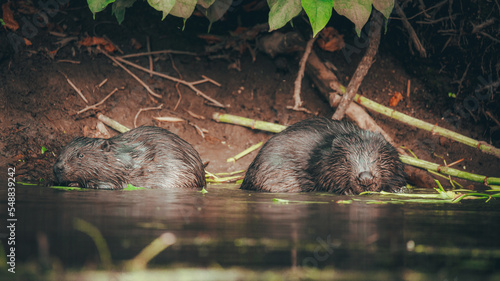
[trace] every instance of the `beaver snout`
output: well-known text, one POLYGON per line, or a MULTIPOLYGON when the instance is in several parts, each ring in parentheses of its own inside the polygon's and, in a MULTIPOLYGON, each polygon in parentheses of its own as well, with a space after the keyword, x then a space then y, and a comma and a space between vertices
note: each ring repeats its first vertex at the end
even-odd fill
POLYGON ((374 177, 372 173, 368 171, 364 171, 360 173, 357 178, 357 182, 358 182, 360 186, 367 187, 368 187, 374 184, 374 177))
POLYGON ((59 162, 56 162, 53 168, 53 171, 56 178, 56 181, 59 183, 61 183, 64 172, 65 166, 64 168, 64 163, 61 161, 57 161, 59 162))

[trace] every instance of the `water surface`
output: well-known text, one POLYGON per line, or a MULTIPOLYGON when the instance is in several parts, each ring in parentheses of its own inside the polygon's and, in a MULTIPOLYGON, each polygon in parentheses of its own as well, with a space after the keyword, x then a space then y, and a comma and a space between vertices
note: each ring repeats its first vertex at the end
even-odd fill
MULTIPOLYGON (((135 191, 64 191, 43 187, 18 185, 16 195, 16 253, 18 265, 33 263, 50 267, 55 261, 64 269, 99 269, 102 265, 95 243, 88 235, 74 228, 75 217, 87 221, 101 231, 109 247, 113 263, 118 266, 126 260, 131 259, 162 233, 169 232, 175 235, 177 241, 151 261, 149 268, 240 268, 259 271, 266 270, 310 269, 356 272, 385 272, 394 280, 416 280, 407 277, 409 272, 423 274, 433 280, 469 280, 478 276, 486 280, 499 280, 500 258, 500 205, 498 201, 463 201, 458 204, 429 204, 415 203, 393 204, 372 204, 371 200, 390 200, 381 196, 342 196, 320 193, 282 194, 259 193, 239 190, 237 185, 209 185, 206 195, 196 191, 139 190, 135 191), (285 203, 274 202, 274 198, 297 201, 285 203), (336 203, 348 199, 358 199, 349 204, 336 203)), ((7 212, 6 184, 1 185, 0 219, 6 223, 7 212)), ((2 242, 6 250, 6 230, 2 229, 2 242)))

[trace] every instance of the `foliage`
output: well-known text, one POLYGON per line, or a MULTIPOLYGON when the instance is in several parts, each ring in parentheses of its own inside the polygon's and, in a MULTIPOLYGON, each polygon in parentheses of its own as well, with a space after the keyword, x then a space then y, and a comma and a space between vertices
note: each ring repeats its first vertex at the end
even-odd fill
MULTIPOLYGON (((278 29, 284 26, 302 11, 302 8, 308 16, 313 32, 314 36, 325 27, 332 15, 332 7, 338 13, 346 17, 355 24, 356 32, 360 35, 361 30, 368 20, 372 10, 372 6, 388 18, 394 6, 394 0, 290 0, 266 0, 270 8, 268 23, 269 21, 270 31, 278 29)), ((231 7, 235 8, 242 1, 222 0, 147 0, 150 6, 163 13, 162 20, 169 14, 186 19, 191 16, 195 8, 205 15, 210 22, 210 25, 221 18, 231 7)), ((87 0, 89 7, 93 14, 104 10, 108 5, 112 3, 112 12, 116 17, 120 24, 124 19, 126 8, 132 7, 136 0, 87 0)))

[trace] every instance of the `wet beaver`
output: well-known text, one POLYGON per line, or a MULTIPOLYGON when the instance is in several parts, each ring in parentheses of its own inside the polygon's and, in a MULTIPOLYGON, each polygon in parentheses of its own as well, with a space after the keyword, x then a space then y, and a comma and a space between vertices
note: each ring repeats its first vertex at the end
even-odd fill
POLYGON ((336 121, 324 118, 315 118, 302 121, 291 126, 269 139, 247 170, 241 189, 275 192, 322 191, 343 194, 358 194, 364 191, 395 191, 406 185, 404 169, 397 152, 380 134, 361 129, 352 123, 345 121, 336 121))
POLYGON ((98 189, 122 189, 130 184, 139 187, 166 189, 189 188, 201 188, 206 186, 203 164, 196 150, 188 143, 176 135, 164 129, 157 127, 143 126, 108 139, 77 137, 63 148, 53 168, 56 181, 60 184, 98 189))

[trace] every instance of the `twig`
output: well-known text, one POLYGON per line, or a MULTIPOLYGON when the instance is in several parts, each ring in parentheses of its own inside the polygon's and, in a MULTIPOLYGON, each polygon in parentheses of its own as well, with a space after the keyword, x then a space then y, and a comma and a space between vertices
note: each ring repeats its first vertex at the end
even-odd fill
MULTIPOLYGON (((177 82, 175 86, 176 90, 178 94, 179 98, 173 110, 176 111, 176 110, 182 99, 182 95, 179 88, 179 82, 177 82)), ((177 68, 175 64, 174 60, 171 54, 170 53, 168 54, 171 61, 172 66, 175 71, 176 71, 179 76, 180 79, 183 79, 182 75, 180 72, 177 68)), ((152 73, 149 74, 152 75, 152 73)))
MULTIPOLYGON (((433 9, 438 8, 447 3, 450 0, 445 0, 435 5, 420 12, 408 18, 408 20, 411 20, 421 14, 424 14, 425 17, 428 18, 431 16, 426 12, 429 11, 433 9)), ((422 1, 421 4, 423 4, 422 1)))
POLYGON ((106 82, 107 84, 108 78, 104 79, 98 86, 98 88, 101 88, 106 82))
POLYGON ((155 107, 143 108, 139 109, 137 113, 134 118, 134 128, 137 128, 137 126, 136 122, 140 113, 144 111, 155 110, 160 110, 163 106, 163 104, 158 105, 160 106, 155 107))
MULTIPOLYGON (((146 42, 147 52, 150 53, 151 53, 150 42, 150 40, 149 36, 146 36, 146 42)), ((149 64, 149 68, 152 72, 153 68, 153 62, 152 55, 150 54, 148 56, 149 64)), ((150 75, 151 79, 153 76, 153 75, 151 72, 150 75)))
POLYGON ((194 113, 189 110, 186 110, 187 113, 191 116, 197 119, 204 120, 205 118, 205 117, 194 113))
POLYGON ((74 89, 83 100, 87 105, 88 103, 88 101, 83 94, 76 86, 63 72, 59 71, 67 80, 68 84, 74 89))
POLYGON ((471 22, 472 27, 473 25, 473 29, 471 33, 473 33, 473 34, 478 32, 482 29, 494 23, 495 19, 496 18, 491 18, 480 24, 476 25, 475 25, 471 22))
POLYGON ((124 53, 118 46, 119 45, 117 45, 105 35, 103 35, 103 39, 104 38, 110 42, 121 54, 125 54, 124 53))
POLYGON ((306 63, 312 49, 312 47, 317 37, 314 37, 309 40, 307 44, 303 55, 300 62, 300 66, 294 86, 294 96, 293 94, 294 102, 294 107, 288 106, 287 105, 287 109, 291 109, 297 111, 304 111, 308 113, 310 113, 310 111, 305 108, 301 107, 303 103, 300 96, 301 90, 301 85, 304 74, 306 63))
POLYGON ((470 61, 467 65, 466 69, 463 74, 460 80, 456 82, 453 83, 458 83, 457 96, 459 95, 462 89, 462 84, 468 72, 469 68, 471 64, 471 63, 470 61))
POLYGON ((119 58, 117 57, 110 56, 106 51, 103 51, 99 49, 101 52, 101 53, 105 55, 123 69, 136 80, 145 88, 148 92, 149 93, 155 97, 160 98, 162 98, 162 96, 156 93, 152 90, 151 90, 149 86, 138 77, 134 74, 128 69, 119 62, 119 58))
POLYGON ((213 105, 219 107, 223 108, 227 107, 225 106, 216 100, 210 97, 201 91, 196 88, 195 85, 198 84, 205 82, 210 82, 215 84, 216 85, 213 80, 205 77, 204 79, 192 82, 188 82, 163 73, 148 70, 148 69, 126 60, 119 57, 115 57, 114 59, 119 60, 119 61, 134 67, 145 72, 150 73, 150 72, 160 77, 176 82, 178 82, 188 87, 193 90, 196 94, 201 96, 209 101, 213 103, 213 105))
MULTIPOLYGON (((312 51, 307 63, 306 70, 309 76, 312 80, 321 94, 323 94, 328 101, 331 107, 337 108, 342 98, 341 95, 346 92, 345 86, 341 84, 335 75, 317 56, 314 51, 312 51)), ((388 142, 396 146, 391 136, 384 131, 362 107, 355 103, 351 103, 346 111, 346 115, 352 120, 356 122, 361 128, 376 132, 380 132, 388 142)), ((401 150, 401 154, 405 152, 401 150)))
MULTIPOLYGON (((417 50, 420 54, 420 56, 424 58, 427 57, 425 48, 423 46, 418 38, 418 36, 406 17, 406 16, 401 8, 397 2, 394 3, 394 7, 397 13, 401 18, 403 24, 408 31, 411 38, 417 50)), ((443 1, 444 3, 447 1, 443 1)))
POLYGON ((497 125, 498 126, 500 127, 500 121, 496 119, 490 111, 486 111, 486 113, 485 114, 493 120, 497 125))
POLYGON ((97 109, 97 105, 98 106, 102 104, 111 96, 116 92, 118 91, 118 88, 115 88, 112 92, 107 95, 104 99, 97 103, 93 105, 88 106, 81 110, 77 112, 77 116, 78 115, 88 110, 93 109, 97 109))
POLYGON ((203 130, 203 129, 200 128, 200 127, 193 123, 188 121, 188 124, 194 127, 200 136, 204 139, 205 139, 205 134, 203 130))
POLYGON ((408 78, 407 87, 407 98, 411 97, 410 96, 411 82, 410 78, 409 80, 408 78))
POLYGON ((500 43, 500 40, 490 35, 489 34, 482 31, 479 32, 479 33, 488 38, 497 43, 500 43))
POLYGON ((229 123, 242 126, 248 127, 252 129, 256 129, 271 132, 278 133, 285 129, 286 126, 278 124, 271 123, 263 121, 251 119, 239 116, 227 114, 222 114, 215 112, 212 117, 217 122, 229 123))
POLYGON ((57 63, 62 63, 62 62, 75 64, 79 64, 82 62, 78 61, 70 60, 60 59, 62 60, 57 60, 57 63))
POLYGON ((110 118, 100 113, 98 113, 97 116, 98 120, 117 131, 121 133, 124 133, 131 130, 129 128, 110 118))
POLYGON ((342 97, 342 99, 334 114, 332 118, 336 120, 341 120, 344 116, 347 109, 354 98, 358 90, 361 83, 366 75, 372 64, 375 56, 377 52, 380 41, 381 35, 381 28, 383 24, 383 16, 381 13, 374 9, 372 13, 372 18, 370 24, 370 29, 369 33, 370 35, 368 48, 366 52, 358 66, 352 78, 347 87, 346 93, 342 97))
POLYGON ((122 59, 136 57, 153 55, 162 54, 174 54, 189 55, 196 56, 197 54, 195 53, 183 51, 169 50, 161 50, 157 51, 151 51, 139 53, 131 54, 120 56, 120 58, 124 58, 122 59))
POLYGON ((476 93, 486 90, 488 90, 492 92, 495 89, 500 86, 500 80, 497 80, 497 81, 487 84, 482 87, 475 90, 476 93))
POLYGON ((456 18, 457 14, 449 16, 433 20, 417 21, 415 22, 418 24, 434 24, 448 20, 453 21, 454 18, 456 18))
POLYGON ((194 85, 202 83, 201 81, 205 82, 209 82, 219 87, 221 87, 221 84, 210 78, 204 75, 201 75, 204 80, 201 80, 197 82, 192 82, 193 84, 194 85))
POLYGON ((170 116, 162 116, 158 117, 153 117, 153 119, 154 119, 161 122, 169 122, 174 123, 181 122, 185 122, 186 120, 182 118, 170 116))

